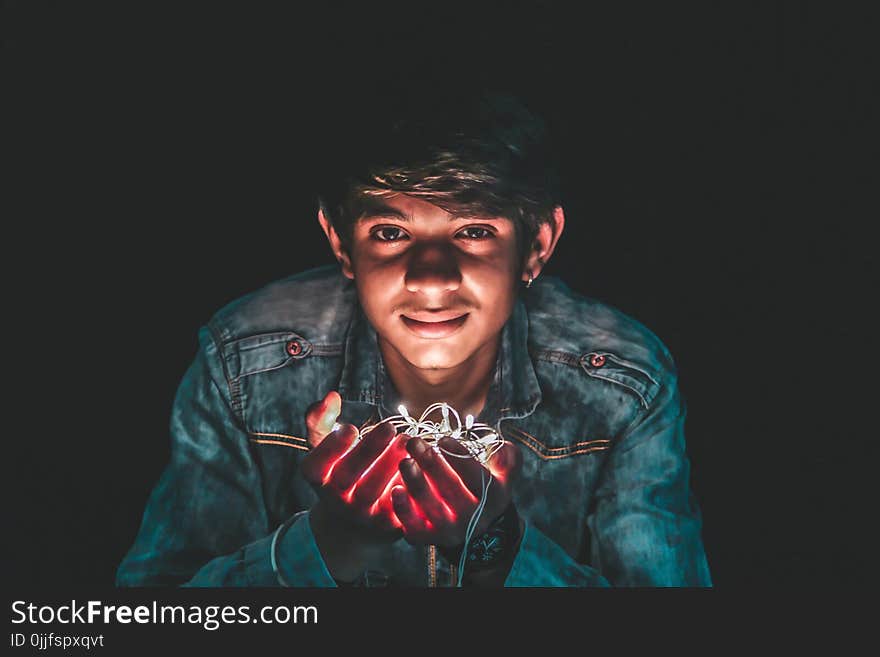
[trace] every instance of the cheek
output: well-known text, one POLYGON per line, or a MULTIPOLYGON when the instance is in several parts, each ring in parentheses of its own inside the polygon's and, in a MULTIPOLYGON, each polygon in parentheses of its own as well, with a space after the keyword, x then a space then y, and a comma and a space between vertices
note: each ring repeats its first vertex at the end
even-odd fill
POLYGON ((511 270, 503 262, 489 268, 484 268, 479 271, 473 271, 469 279, 469 286, 477 301, 486 311, 496 306, 506 306, 513 303, 516 292, 516 279, 511 270))
POLYGON ((484 287, 491 287, 497 290, 505 290, 510 287, 511 280, 518 277, 519 272, 515 255, 510 244, 506 244, 503 248, 496 249, 462 263, 462 271, 477 285, 484 287))
POLYGON ((373 320, 380 322, 391 313, 395 299, 400 299, 400 292, 398 288, 400 284, 400 278, 388 267, 378 267, 372 268, 360 267, 355 270, 355 282, 361 304, 373 320))

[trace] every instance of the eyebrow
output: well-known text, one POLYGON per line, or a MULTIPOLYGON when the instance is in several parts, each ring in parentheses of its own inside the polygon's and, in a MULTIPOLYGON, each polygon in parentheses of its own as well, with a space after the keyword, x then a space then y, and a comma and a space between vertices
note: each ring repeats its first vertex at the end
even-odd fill
MULTIPOLYGON (((408 223, 414 222, 412 216, 396 208, 376 200, 370 200, 359 218, 358 223, 377 218, 388 218, 392 217, 408 223)), ((461 219, 473 218, 475 215, 469 214, 454 214, 449 217, 448 221, 450 222, 461 219)), ((500 217, 485 217, 488 220, 497 219, 500 217)))
POLYGON ((358 220, 359 222, 374 218, 391 217, 397 218, 405 222, 412 222, 413 220, 411 216, 398 209, 380 202, 373 201, 368 204, 358 220))

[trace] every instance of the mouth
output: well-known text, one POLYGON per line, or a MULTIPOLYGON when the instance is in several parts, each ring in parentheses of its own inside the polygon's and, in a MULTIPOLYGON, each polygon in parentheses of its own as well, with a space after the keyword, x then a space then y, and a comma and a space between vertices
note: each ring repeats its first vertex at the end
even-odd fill
POLYGON ((422 321, 413 319, 401 314, 401 319, 410 331, 421 337, 434 339, 447 337, 453 334, 463 326, 469 314, 470 313, 466 313, 457 317, 442 321, 422 321))

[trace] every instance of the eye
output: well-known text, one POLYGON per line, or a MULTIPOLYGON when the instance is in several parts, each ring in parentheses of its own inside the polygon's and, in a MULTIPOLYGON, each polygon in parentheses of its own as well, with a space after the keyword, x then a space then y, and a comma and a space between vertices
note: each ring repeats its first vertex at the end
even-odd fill
POLYGON ((372 238, 378 241, 385 242, 393 242, 400 241, 400 236, 404 236, 405 234, 400 228, 393 226, 382 226, 371 233, 372 238))
POLYGON ((466 235, 468 239, 477 240, 487 239, 494 236, 493 232, 485 228, 478 226, 471 226, 462 230, 458 235, 466 235))

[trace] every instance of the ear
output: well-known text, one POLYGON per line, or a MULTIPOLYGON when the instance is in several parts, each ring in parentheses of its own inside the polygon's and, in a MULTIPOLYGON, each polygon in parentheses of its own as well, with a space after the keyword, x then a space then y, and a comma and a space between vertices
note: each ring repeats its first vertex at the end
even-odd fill
POLYGON ((530 276, 537 278, 552 254, 564 228, 565 221, 563 208, 557 205, 554 209, 551 219, 540 226, 531 248, 526 256, 525 267, 522 277, 523 282, 527 282, 530 276))
POLYGON ((350 256, 343 246, 339 237, 335 229, 323 213, 321 209, 318 210, 318 220, 330 244, 332 251, 342 267, 342 273, 350 279, 354 279, 354 275, 350 256))

